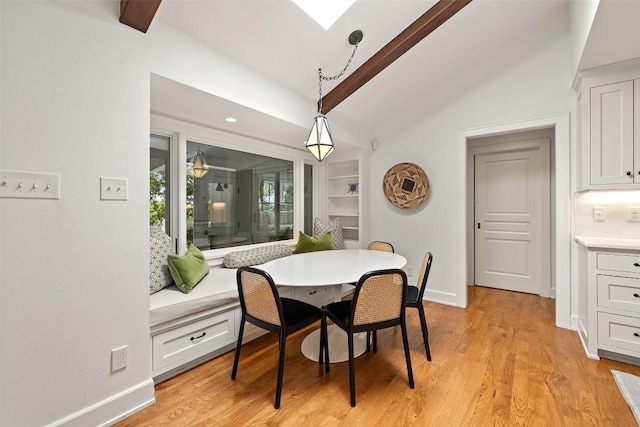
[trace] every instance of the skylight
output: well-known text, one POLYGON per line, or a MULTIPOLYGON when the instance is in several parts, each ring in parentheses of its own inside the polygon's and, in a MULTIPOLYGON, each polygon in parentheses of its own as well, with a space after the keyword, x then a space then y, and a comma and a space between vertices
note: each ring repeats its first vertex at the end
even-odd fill
POLYGON ((349 8, 356 0, 291 0, 326 30, 328 30, 349 8))

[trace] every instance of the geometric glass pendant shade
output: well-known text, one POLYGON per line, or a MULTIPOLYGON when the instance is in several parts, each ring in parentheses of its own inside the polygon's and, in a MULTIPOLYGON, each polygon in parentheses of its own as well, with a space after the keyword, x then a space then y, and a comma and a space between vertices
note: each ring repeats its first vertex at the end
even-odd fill
POLYGON ((198 151, 194 159, 193 166, 193 175, 197 178, 201 178, 208 173, 208 165, 205 157, 203 151, 198 151))
POLYGON ((315 119, 310 133, 308 139, 305 143, 306 148, 312 153, 317 160, 321 162, 323 160, 334 151, 334 147, 327 119, 324 115, 319 113, 315 119))

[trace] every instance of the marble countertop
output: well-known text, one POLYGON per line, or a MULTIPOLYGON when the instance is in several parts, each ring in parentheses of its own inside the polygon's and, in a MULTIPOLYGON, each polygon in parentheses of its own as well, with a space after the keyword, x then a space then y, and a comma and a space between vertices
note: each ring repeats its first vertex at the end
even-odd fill
POLYGON ((577 236, 574 239, 580 244, 588 248, 622 249, 633 250, 640 250, 640 239, 624 238, 596 237, 577 236))

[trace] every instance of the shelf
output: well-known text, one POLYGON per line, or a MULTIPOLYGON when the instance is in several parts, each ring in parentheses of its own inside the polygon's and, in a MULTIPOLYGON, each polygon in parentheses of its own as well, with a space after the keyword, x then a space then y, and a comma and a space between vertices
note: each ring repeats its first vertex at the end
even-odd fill
POLYGON ((358 174, 354 174, 352 175, 348 175, 334 176, 327 178, 330 180, 350 179, 356 179, 356 181, 359 177, 358 174))
POLYGON ((327 169, 328 179, 328 209, 330 218, 340 220, 345 240, 359 242, 360 234, 360 228, 359 205, 361 200, 359 193, 348 193, 354 184, 358 189, 360 180, 359 171, 359 161, 354 159, 345 161, 330 162, 327 169))

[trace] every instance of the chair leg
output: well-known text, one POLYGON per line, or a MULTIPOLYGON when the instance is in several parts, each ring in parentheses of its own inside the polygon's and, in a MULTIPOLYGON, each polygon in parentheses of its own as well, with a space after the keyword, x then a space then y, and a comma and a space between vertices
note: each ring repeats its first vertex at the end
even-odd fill
POLYGON ((350 395, 350 401, 351 407, 356 407, 355 382, 355 372, 354 349, 354 339, 353 332, 348 332, 348 345, 349 367, 350 395))
POLYGON ((373 351, 374 353, 377 352, 377 330, 374 330, 372 333, 373 337, 372 342, 373 340, 373 351))
POLYGON ((407 335, 406 324, 403 317, 403 321, 401 323, 401 327, 403 340, 405 356, 406 360, 409 384, 410 388, 414 390, 414 381, 411 362, 407 335))
POLYGON ((276 391, 275 403, 274 405, 275 409, 279 409, 280 406, 283 377, 284 363, 285 358, 286 336, 285 331, 281 330, 279 334, 279 356, 278 373, 276 391))
POLYGON ((319 345, 319 349, 318 362, 321 366, 324 362, 324 348, 325 338, 324 321, 324 317, 322 317, 321 320, 320 334, 319 345))
POLYGON ((321 319, 321 335, 324 339, 324 341, 321 345, 321 357, 324 356, 325 372, 330 372, 329 350, 328 345, 328 330, 326 316, 323 311, 323 315, 321 319), (322 349, 324 349, 324 355, 322 353, 322 349))
POLYGON ((239 331, 237 344, 236 349, 231 377, 232 381, 236 378, 238 365, 242 342, 243 332, 245 324, 245 319, 242 315, 239 331))
POLYGON ((424 308, 422 305, 418 305, 418 309, 421 325, 423 338, 425 349, 427 360, 430 361, 432 360, 428 340, 428 332, 425 314, 424 312, 424 308))
POLYGON ((366 352, 368 352, 370 351, 371 337, 371 333, 372 332, 368 331, 366 333, 366 352))

